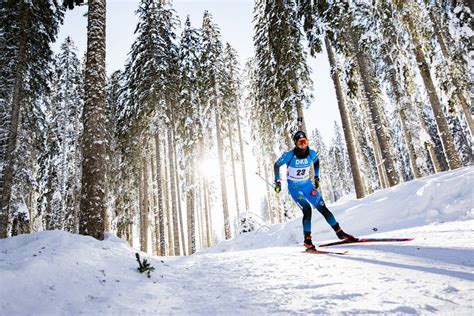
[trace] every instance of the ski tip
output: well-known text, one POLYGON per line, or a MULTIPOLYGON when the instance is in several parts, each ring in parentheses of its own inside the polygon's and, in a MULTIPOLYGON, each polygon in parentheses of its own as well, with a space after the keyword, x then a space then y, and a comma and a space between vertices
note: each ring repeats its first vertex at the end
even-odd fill
POLYGON ((341 245, 347 245, 363 243, 385 242, 405 242, 409 241, 414 240, 414 237, 410 237, 408 238, 357 238, 357 240, 341 240, 334 242, 327 243, 318 245, 318 247, 325 247, 341 245))

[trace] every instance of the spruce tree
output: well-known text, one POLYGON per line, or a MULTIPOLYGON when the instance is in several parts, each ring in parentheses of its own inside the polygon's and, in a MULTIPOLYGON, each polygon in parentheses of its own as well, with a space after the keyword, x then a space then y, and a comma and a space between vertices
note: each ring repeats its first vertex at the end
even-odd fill
POLYGON ((60 193, 62 206, 60 209, 63 214, 64 222, 59 224, 70 231, 76 232, 77 216, 77 209, 79 205, 80 185, 81 170, 78 167, 82 154, 80 146, 80 137, 82 134, 82 122, 81 122, 83 103, 83 81, 81 64, 76 54, 77 49, 71 39, 67 37, 61 46, 61 50, 55 60, 54 86, 53 109, 56 110, 53 118, 56 122, 58 128, 56 132, 60 141, 61 152, 60 157, 61 164, 58 173, 60 180, 60 193))
POLYGON ((444 113, 440 99, 437 93, 436 89, 430 70, 430 64, 427 58, 425 50, 423 48, 423 38, 419 25, 415 25, 415 19, 419 17, 416 4, 407 4, 397 0, 394 2, 398 10, 400 10, 400 15, 406 29, 409 33, 413 43, 412 47, 425 88, 438 126, 439 132, 448 163, 450 169, 455 169, 462 166, 460 156, 455 147, 453 137, 449 130, 449 126, 444 113))
MULTIPOLYGON (((106 0, 88 0, 88 28, 85 76, 85 99, 83 113, 83 123, 84 127, 83 144, 82 176, 80 210, 79 233, 92 236, 100 240, 104 238, 107 223, 106 214, 106 154, 105 113, 106 82, 105 59, 105 44, 106 0)), ((70 9, 77 5, 82 4, 85 0, 63 0, 64 5, 70 9)))
POLYGON ((269 2, 257 1, 255 7, 255 25, 256 33, 254 37, 254 45, 256 49, 256 57, 259 70, 258 80, 262 81, 264 93, 261 94, 261 98, 274 98, 270 102, 275 104, 268 109, 274 119, 277 131, 286 139, 287 145, 291 145, 288 135, 295 129, 306 129, 303 112, 303 108, 308 107, 311 97, 309 90, 312 85, 306 60, 306 54, 302 46, 301 24, 297 14, 295 1, 285 1, 280 0, 269 2), (301 118, 301 124, 297 122, 297 118, 301 118))
POLYGON ((0 175, 0 239, 9 236, 9 226, 10 220, 15 218, 15 214, 11 214, 11 202, 19 206, 18 202, 24 199, 20 196, 13 196, 15 190, 19 193, 24 192, 21 186, 30 187, 26 190, 32 189, 30 180, 26 183, 21 181, 26 179, 23 175, 33 175, 34 154, 31 148, 36 146, 36 141, 30 137, 30 143, 21 143, 19 138, 23 136, 27 137, 27 130, 35 130, 38 119, 38 110, 33 110, 38 104, 39 97, 47 92, 47 79, 49 75, 52 52, 49 45, 56 39, 58 27, 62 20, 63 12, 56 1, 44 1, 34 2, 9 0, 2 3, 0 25, 1 41, 0 66, 0 108, 6 112, 0 113, 3 119, 1 128, 0 143, 1 170, 0 175), (23 160, 15 159, 21 156, 23 160))
POLYGON ((231 234, 229 209, 227 199, 227 191, 224 160, 224 133, 226 128, 224 114, 226 110, 221 101, 222 96, 219 87, 220 83, 223 79, 223 70, 222 61, 223 47, 220 32, 217 26, 213 21, 210 13, 206 10, 204 13, 201 31, 202 36, 200 68, 200 72, 202 83, 200 91, 201 95, 201 99, 204 109, 209 109, 202 112, 202 115, 213 115, 215 124, 218 155, 222 205, 224 217, 224 229, 225 239, 231 239, 231 234))
POLYGON ((198 31, 192 27, 188 16, 186 20, 179 47, 179 58, 178 63, 180 80, 179 85, 180 96, 179 97, 179 106, 181 110, 177 114, 177 137, 182 140, 180 146, 184 155, 183 162, 186 166, 185 171, 185 189, 187 214, 188 250, 189 255, 196 252, 196 221, 195 214, 196 198, 197 194, 196 190, 197 186, 195 172, 196 167, 195 162, 198 157, 199 144, 202 137, 201 129, 202 131, 200 116, 198 74, 200 47, 200 39, 198 31))
POLYGON ((120 132, 119 121, 119 114, 123 105, 123 100, 121 92, 124 86, 122 71, 116 71, 108 78, 107 87, 105 111, 106 115, 107 156, 109 161, 107 165, 107 213, 111 216, 112 224, 112 228, 115 228, 119 237, 125 237, 125 232, 128 220, 129 208, 126 202, 130 197, 129 196, 131 190, 128 186, 127 173, 129 171, 126 163, 122 164, 124 159, 123 144, 119 138, 120 132))

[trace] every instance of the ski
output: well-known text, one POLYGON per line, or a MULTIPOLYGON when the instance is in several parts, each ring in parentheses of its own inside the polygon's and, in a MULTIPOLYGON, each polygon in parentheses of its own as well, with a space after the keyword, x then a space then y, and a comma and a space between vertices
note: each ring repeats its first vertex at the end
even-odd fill
POLYGON ((351 244, 362 243, 383 242, 401 242, 410 241, 414 239, 415 238, 358 238, 356 241, 344 240, 333 242, 328 243, 319 245, 319 247, 326 247, 340 245, 351 244))
POLYGON ((344 255, 348 253, 348 251, 340 252, 329 251, 314 249, 308 249, 304 252, 314 254, 331 254, 340 255, 344 255))

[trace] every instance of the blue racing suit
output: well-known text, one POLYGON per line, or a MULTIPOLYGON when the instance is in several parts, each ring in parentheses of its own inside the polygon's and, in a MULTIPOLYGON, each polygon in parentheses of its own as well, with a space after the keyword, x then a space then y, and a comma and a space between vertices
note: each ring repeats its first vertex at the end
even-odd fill
POLYGON ((313 164, 315 176, 319 176, 319 159, 317 153, 313 150, 309 149, 309 155, 305 158, 299 158, 295 155, 294 149, 283 153, 279 159, 274 163, 275 181, 280 180, 280 176, 279 169, 283 164, 287 164, 287 180, 289 193, 295 202, 303 212, 303 232, 306 235, 311 233, 311 225, 312 205, 323 215, 329 225, 333 227, 338 224, 334 216, 327 208, 321 195, 313 184, 309 178, 309 172, 311 164, 313 164))

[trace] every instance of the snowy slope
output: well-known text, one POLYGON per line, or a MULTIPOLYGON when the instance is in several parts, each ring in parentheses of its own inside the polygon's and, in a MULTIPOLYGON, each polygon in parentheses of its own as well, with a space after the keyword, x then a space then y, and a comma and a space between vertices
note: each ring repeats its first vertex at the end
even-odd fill
MULTIPOLYGON (((474 244, 472 237, 474 229, 473 208, 474 167, 451 171, 378 192, 367 198, 330 207, 347 230, 360 235, 369 235, 372 227, 377 227, 379 236, 415 236, 415 241, 398 244, 357 245, 334 248, 349 250, 345 256, 306 254, 302 250, 300 220, 272 227, 266 232, 246 234, 190 257, 148 257, 156 269, 150 279, 136 271, 135 250, 119 239, 108 234, 105 241, 58 231, 42 232, 0 240, 0 315, 61 315, 79 314, 98 315, 175 314, 207 315, 314 314, 369 313, 473 315, 474 290, 474 244)), ((322 241, 335 238, 316 213, 313 220, 315 239, 322 241)))

